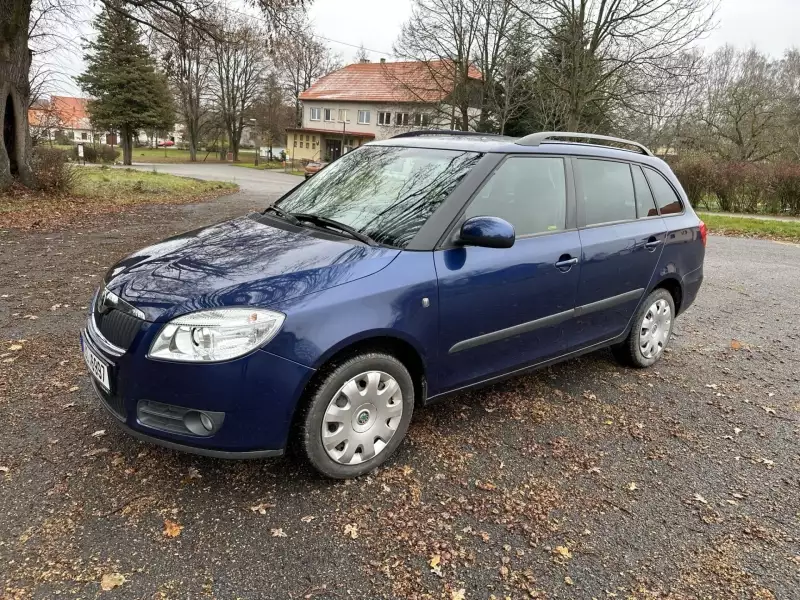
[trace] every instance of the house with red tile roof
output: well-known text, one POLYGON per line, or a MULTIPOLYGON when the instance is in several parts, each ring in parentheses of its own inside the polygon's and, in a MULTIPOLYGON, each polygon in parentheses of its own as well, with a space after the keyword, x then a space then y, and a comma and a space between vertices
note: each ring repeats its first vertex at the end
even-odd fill
POLYGON ((53 140, 57 132, 61 132, 71 143, 93 143, 95 135, 100 133, 93 130, 87 110, 87 100, 82 98, 53 95, 50 99, 37 102, 28 111, 31 133, 34 138, 53 140))
MULTIPOLYGON (((444 128, 450 129, 453 121, 454 64, 446 61, 386 62, 377 63, 365 62, 348 65, 321 78, 299 95, 303 105, 302 127, 287 128, 287 155, 296 160, 333 160, 342 154, 370 141, 385 139, 413 129, 444 128)), ((481 79, 481 73, 470 66, 467 79, 477 87, 481 79)), ((471 102, 470 114, 477 118, 479 111, 478 102, 471 102)))

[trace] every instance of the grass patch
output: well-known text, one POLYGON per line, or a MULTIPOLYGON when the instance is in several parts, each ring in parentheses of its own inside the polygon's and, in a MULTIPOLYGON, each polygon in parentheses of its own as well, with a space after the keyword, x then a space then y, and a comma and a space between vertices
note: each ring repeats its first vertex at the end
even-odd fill
POLYGON ((305 171, 300 169, 290 169, 286 170, 281 162, 277 162, 273 161, 268 163, 263 162, 257 166, 252 163, 241 162, 235 163, 228 163, 233 166, 246 168, 260 170, 278 170, 283 171, 289 174, 300 176, 304 176, 305 171))
POLYGON ((701 217, 708 227, 710 233, 715 234, 781 240, 796 242, 800 242, 800 221, 758 219, 735 216, 721 216, 699 212, 701 217))
POLYGON ((33 191, 17 187, 0 196, 0 227, 57 229, 64 225, 81 221, 85 222, 98 214, 123 211, 128 206, 144 204, 185 204, 224 195, 238 190, 238 186, 230 182, 207 181, 160 173, 129 169, 89 168, 72 167, 80 170, 78 179, 71 193, 63 195, 33 191))
MULTIPOLYGON (((190 155, 188 150, 178 149, 174 148, 135 148, 132 151, 132 159, 134 163, 138 162, 155 163, 190 163, 190 155)), ((219 159, 219 152, 215 152, 197 151, 197 162, 215 163, 226 162, 219 159)), ((249 160, 254 160, 256 151, 252 150, 243 149, 239 151, 240 159, 249 160)))

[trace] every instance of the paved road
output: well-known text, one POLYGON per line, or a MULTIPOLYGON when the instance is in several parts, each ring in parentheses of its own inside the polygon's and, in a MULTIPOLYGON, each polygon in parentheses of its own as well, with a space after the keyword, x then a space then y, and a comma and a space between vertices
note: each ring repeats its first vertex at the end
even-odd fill
POLYGON ((262 198, 275 198, 302 181, 301 177, 272 170, 259 170, 223 164, 184 163, 176 164, 168 164, 152 163, 150 164, 135 164, 133 168, 144 170, 161 172, 202 179, 228 181, 236 183, 240 186, 241 190, 251 196, 262 198))
POLYGON ((604 351, 417 411, 406 441, 384 470, 351 483, 321 481, 294 459, 230 463, 186 455, 137 442, 122 432, 95 399, 76 343, 87 301, 108 266, 127 253, 168 234, 238 214, 264 200, 244 193, 197 205, 137 208, 134 212, 103 216, 78 228, 54 233, 0 232, 0 597, 16 600, 105 597, 136 600, 178 598, 359 598, 608 598, 661 599, 796 598, 800 584, 800 331, 796 322, 800 292, 800 247, 757 240, 710 237, 706 265, 707 280, 695 306, 679 319, 670 351, 656 367, 641 372, 618 367, 604 351), (104 576, 106 587, 122 582, 112 593, 101 593, 104 576))

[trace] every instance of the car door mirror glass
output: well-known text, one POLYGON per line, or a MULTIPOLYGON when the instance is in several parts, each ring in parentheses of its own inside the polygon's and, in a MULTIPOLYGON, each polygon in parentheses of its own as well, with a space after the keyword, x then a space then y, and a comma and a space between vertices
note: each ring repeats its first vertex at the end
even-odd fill
POLYGON ((507 221, 499 217, 485 216, 477 216, 468 219, 462 224, 457 241, 463 245, 493 248, 509 248, 513 246, 515 241, 515 234, 514 227, 507 221))

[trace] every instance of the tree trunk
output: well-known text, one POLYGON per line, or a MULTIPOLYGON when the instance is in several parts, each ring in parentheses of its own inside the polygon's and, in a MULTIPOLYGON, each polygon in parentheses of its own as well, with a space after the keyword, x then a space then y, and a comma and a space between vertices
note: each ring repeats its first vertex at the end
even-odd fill
POLYGON ((132 166, 132 132, 128 126, 121 126, 120 131, 121 142, 123 153, 123 165, 132 166))
POLYGON ((29 73, 31 61, 31 53, 28 47, 28 34, 31 0, 4 0, 0 5, 0 122, 2 126, 0 133, 2 141, 0 145, 0 189, 7 188, 15 178, 28 187, 33 187, 35 183, 31 167, 31 157, 32 145, 28 124, 27 111, 30 96, 29 73))

